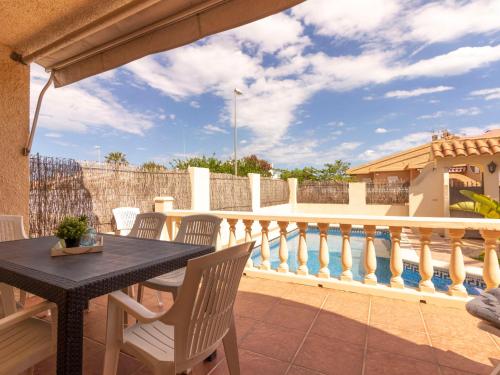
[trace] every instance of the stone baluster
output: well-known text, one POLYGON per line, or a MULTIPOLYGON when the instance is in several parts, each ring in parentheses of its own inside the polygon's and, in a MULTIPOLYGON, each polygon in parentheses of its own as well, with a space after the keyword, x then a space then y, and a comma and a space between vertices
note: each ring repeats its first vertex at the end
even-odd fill
POLYGON ((493 288, 497 288, 500 283, 500 273, 498 261, 497 248, 497 241, 500 236, 500 231, 488 230, 481 230, 481 234, 484 240, 484 248, 485 252, 484 254, 483 275, 483 279, 486 284, 488 290, 493 288))
POLYGON ((376 226, 372 225, 365 225, 364 228, 366 240, 365 244, 364 261, 365 273, 364 282, 365 284, 376 285, 377 283, 377 277, 375 273, 377 266, 376 251, 375 253, 374 239, 376 231, 376 226))
POLYGON ((268 238, 269 232, 268 228, 271 221, 265 220, 260 220, 262 238, 261 243, 261 262, 260 269, 265 270, 271 270, 270 257, 269 236, 268 238))
POLYGON ((299 237, 297 257, 298 263, 297 275, 308 275, 308 268, 307 264, 308 258, 308 253, 306 239, 306 234, 308 226, 308 223, 302 222, 297 222, 297 226, 299 229, 299 237))
POLYGON ((353 281, 352 266, 352 255, 350 243, 350 233, 352 226, 348 224, 340 224, 340 228, 342 239, 341 255, 342 271, 340 279, 344 281, 353 281))
POLYGON ((432 277, 434 272, 432 262, 432 256, 430 246, 430 240, 432 233, 432 228, 420 228, 420 239, 421 245, 420 254, 419 271, 421 278, 419 285, 419 290, 426 292, 435 292, 435 288, 432 281, 432 277))
POLYGON ((289 272, 288 259, 287 233, 287 228, 289 223, 285 221, 279 221, 278 224, 280 231, 279 253, 280 263, 278 267, 278 272, 286 273, 289 272))
POLYGON ((327 241, 327 237, 328 233, 329 225, 328 223, 317 223, 320 233, 319 256, 320 267, 319 272, 317 276, 321 278, 330 278, 330 271, 328 267, 329 263, 329 251, 327 241))
MULTIPOLYGON (((251 242, 252 240, 252 230, 253 220, 244 219, 243 221, 245 228, 245 242, 251 242)), ((250 255, 246 264, 246 268, 253 268, 253 263, 252 258, 250 255)))
POLYGON ((236 244, 236 225, 238 221, 237 219, 227 219, 227 220, 229 227, 229 240, 228 245, 229 247, 237 245, 236 244))
POLYGON ((390 227, 391 241, 392 246, 391 247, 390 267, 392 276, 390 282, 391 287, 396 288, 404 288, 404 282, 402 276, 404 269, 400 246, 402 227, 390 227))
POLYGON ((451 239, 451 246, 452 244, 451 253, 449 271, 450 276, 452 283, 448 289, 448 294, 454 296, 460 296, 465 297, 467 296, 467 292, 463 284, 465 279, 466 273, 465 275, 464 261, 461 247, 462 245, 462 240, 461 240, 465 233, 465 229, 451 229, 448 231, 451 239))

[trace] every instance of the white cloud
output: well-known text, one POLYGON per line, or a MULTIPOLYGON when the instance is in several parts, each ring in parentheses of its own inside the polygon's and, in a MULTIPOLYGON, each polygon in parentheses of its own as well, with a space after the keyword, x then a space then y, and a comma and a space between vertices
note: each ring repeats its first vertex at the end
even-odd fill
POLYGON ((470 95, 475 96, 481 96, 486 100, 500 99, 500 87, 496 88, 492 88, 488 89, 476 90, 471 92, 470 95))
POLYGON ((457 130, 456 133, 465 136, 477 136, 482 134, 486 132, 486 131, 500 129, 500 123, 494 123, 489 125, 481 126, 474 126, 462 127, 457 130))
POLYGON ((221 133, 226 134, 229 132, 225 129, 212 124, 208 124, 204 126, 203 127, 203 131, 207 134, 221 133))
POLYGON ((52 138, 61 138, 62 136, 62 134, 54 132, 47 132, 49 133, 45 133, 45 137, 52 138))
POLYGON ((401 99, 429 94, 442 92, 447 91, 455 89, 450 86, 437 86, 435 87, 423 88, 419 88, 411 90, 400 90, 390 91, 383 95, 387 98, 396 98, 401 99))
MULTIPOLYGON (((52 87, 46 92, 41 108, 39 120, 39 127, 60 131, 86 132, 90 129, 96 129, 109 128, 132 134, 141 135, 153 126, 150 116, 129 109, 118 101, 102 82, 103 76, 97 76, 76 84, 56 89, 52 87)), ((31 108, 32 114, 36 106, 36 101, 41 90, 48 78, 47 74, 36 64, 31 65, 31 79, 30 94, 31 108)), ((113 74, 108 74, 103 77, 108 78, 113 74)))
POLYGON ((197 109, 200 108, 200 103, 197 101, 194 100, 192 101, 188 104, 192 107, 197 109))
POLYGON ((406 135, 400 138, 391 140, 374 146, 360 154, 357 159, 361 161, 368 161, 373 160, 410 148, 416 147, 422 145, 431 141, 432 133, 428 132, 414 132, 406 135))
POLYGON ((478 115, 482 113, 481 109, 477 107, 471 107, 467 108, 459 108, 455 110, 451 111, 438 111, 431 114, 419 116, 418 119, 424 120, 431 119, 441 118, 447 116, 453 116, 457 117, 466 116, 474 116, 478 115))
POLYGON ((375 133, 379 134, 383 134, 388 132, 388 129, 380 127, 375 129, 375 133))

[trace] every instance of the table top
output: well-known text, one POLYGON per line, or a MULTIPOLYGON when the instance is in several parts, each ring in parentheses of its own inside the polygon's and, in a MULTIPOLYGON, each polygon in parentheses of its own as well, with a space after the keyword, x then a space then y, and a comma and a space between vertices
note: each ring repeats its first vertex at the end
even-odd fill
POLYGON ((114 277, 145 271, 143 276, 136 275, 134 282, 145 281, 154 274, 158 275, 184 266, 188 259, 212 252, 213 248, 209 246, 201 246, 175 242, 142 239, 120 236, 104 235, 104 245, 103 252, 68 256, 51 257, 50 250, 59 240, 55 237, 44 237, 16 241, 0 242, 0 280, 15 286, 9 279, 15 276, 33 281, 37 281, 55 286, 65 291, 94 283, 114 277))

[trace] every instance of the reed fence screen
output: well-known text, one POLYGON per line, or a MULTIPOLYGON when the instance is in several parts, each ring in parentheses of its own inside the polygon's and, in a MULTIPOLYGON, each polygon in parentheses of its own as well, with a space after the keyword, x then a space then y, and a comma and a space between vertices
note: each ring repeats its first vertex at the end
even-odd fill
POLYGON ((30 158, 30 235, 34 237, 52 234, 60 221, 66 216, 70 215, 75 216, 84 215, 88 217, 91 225, 100 231, 109 231, 113 229, 112 209, 121 206, 139 207, 142 213, 153 210, 155 196, 174 196, 174 209, 189 209, 191 204, 191 191, 189 174, 185 172, 170 171, 152 172, 146 172, 134 167, 121 167, 117 168, 110 165, 94 163, 83 163, 70 159, 47 157, 36 155, 30 158))
POLYGON ((348 182, 336 181, 306 181, 299 184, 297 192, 297 203, 308 203, 341 204, 349 204, 349 186, 348 182))
POLYGON ((252 203, 250 182, 248 177, 241 177, 228 174, 218 173, 210 173, 210 209, 213 210, 246 211, 252 211, 252 203))
POLYGON ((383 184, 373 183, 366 183, 366 204, 404 204, 409 203, 409 183, 387 183, 383 184))
POLYGON ((260 207, 266 207, 275 205, 286 204, 289 202, 289 189, 288 182, 284 180, 265 177, 260 177, 260 207))

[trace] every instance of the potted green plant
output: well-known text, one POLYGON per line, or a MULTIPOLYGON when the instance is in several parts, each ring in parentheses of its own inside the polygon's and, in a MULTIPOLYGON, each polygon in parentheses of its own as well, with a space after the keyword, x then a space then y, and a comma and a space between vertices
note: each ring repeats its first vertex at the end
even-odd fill
POLYGON ((63 219, 59 225, 56 231, 56 236, 59 238, 64 240, 67 248, 76 247, 80 246, 80 240, 83 235, 87 229, 87 218, 83 216, 81 217, 74 217, 68 216, 63 219))

